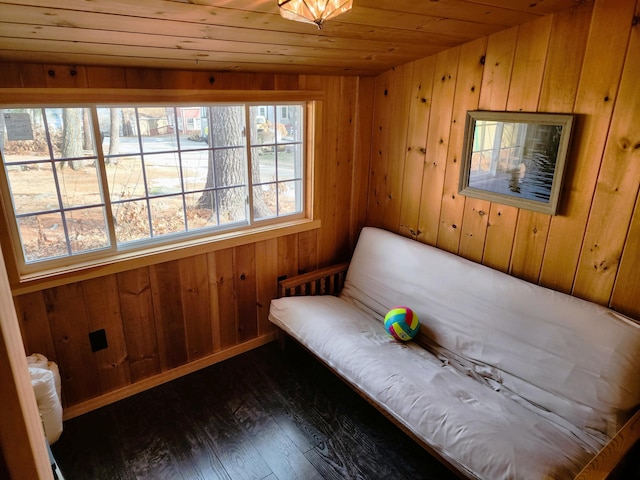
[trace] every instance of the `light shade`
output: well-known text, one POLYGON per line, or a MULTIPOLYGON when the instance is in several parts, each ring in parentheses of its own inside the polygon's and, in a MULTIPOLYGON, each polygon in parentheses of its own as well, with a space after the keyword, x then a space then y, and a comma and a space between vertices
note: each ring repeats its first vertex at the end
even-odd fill
POLYGON ((352 8, 353 0, 278 0, 278 4, 281 16, 287 19, 302 22, 316 24, 320 30, 325 21, 348 11, 352 8))

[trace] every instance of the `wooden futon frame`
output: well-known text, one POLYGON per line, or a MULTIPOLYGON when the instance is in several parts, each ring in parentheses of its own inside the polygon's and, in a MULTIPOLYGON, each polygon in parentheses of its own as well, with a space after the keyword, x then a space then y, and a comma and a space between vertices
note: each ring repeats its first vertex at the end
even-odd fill
MULTIPOLYGON (((640 410, 634 415, 584 468, 575 478, 575 480, 603 480, 609 478, 616 478, 615 474, 618 466, 629 451, 640 438, 640 410)), ((279 297, 306 295, 338 295, 344 284, 349 262, 338 264, 285 279, 279 282, 279 297)), ((379 411, 392 421, 430 453, 440 460, 456 473, 460 475, 451 465, 428 445, 421 441, 378 406, 372 399, 352 385, 345 382, 379 411)), ((281 342, 284 342, 284 333, 282 333, 281 342)), ((417 342, 421 343, 418 337, 417 342)))

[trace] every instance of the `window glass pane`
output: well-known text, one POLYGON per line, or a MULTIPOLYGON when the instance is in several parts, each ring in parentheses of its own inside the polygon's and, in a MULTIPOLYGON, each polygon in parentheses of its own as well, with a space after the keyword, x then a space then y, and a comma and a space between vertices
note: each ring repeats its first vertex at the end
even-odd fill
POLYGON ((27 165, 6 165, 6 170, 9 182, 9 186, 12 193, 15 211, 16 214, 21 214, 53 210, 59 210, 60 208, 54 175, 52 170, 51 163, 30 164, 27 169, 27 165))
POLYGON ((17 219, 18 228, 25 258, 25 261, 30 262, 39 260, 67 255, 68 251, 63 225, 62 217, 60 212, 22 217, 17 219))
POLYGON ((215 184, 216 187, 223 187, 244 185, 246 180, 246 157, 244 148, 226 148, 222 149, 218 149, 213 152, 215 170, 214 168, 215 184))
POLYGON ((287 145, 278 150, 277 157, 278 180, 280 181, 285 180, 300 179, 302 174, 301 167, 302 160, 301 147, 299 144, 290 144, 292 145, 287 145))
MULTIPOLYGON (((208 149, 207 151, 187 152, 182 153, 182 167, 184 187, 185 192, 196 191, 203 190, 206 186, 209 162, 209 157, 212 152, 208 149)), ((213 185, 213 181, 209 182, 213 185)))
POLYGON ((3 109, 3 122, 0 122, 0 127, 4 127, 2 133, 4 142, 0 141, 0 145, 3 145, 2 153, 5 164, 35 160, 51 159, 46 133, 44 126, 43 113, 42 109, 3 109))
POLYGON ((253 190, 254 219, 262 219, 302 212, 303 184, 300 180, 303 176, 303 150, 302 146, 303 118, 304 111, 302 105, 277 105, 273 106, 250 106, 252 148, 251 152, 252 180, 254 186, 262 186, 253 190))
POLYGON ((97 207, 95 208, 79 209, 66 212, 66 216, 71 249, 73 253, 78 253, 107 247, 109 246, 108 233, 105 218, 105 211, 103 207, 97 207))
POLYGON ((231 223, 242 222, 246 221, 246 192, 244 187, 239 188, 230 188, 217 191, 217 204, 219 207, 219 224, 221 225, 231 223))
POLYGON ((115 231, 118 242, 129 242, 149 238, 151 234, 150 230, 146 200, 138 200, 119 203, 113 205, 112 209, 115 225, 115 231))
MULTIPOLYGON (((57 136, 62 134, 62 130, 64 129, 63 108, 45 108, 45 113, 47 124, 48 129, 53 139, 57 136)), ((60 139, 56 138, 56 142, 60 142, 60 139)))
POLYGON ((180 233, 186 230, 182 195, 156 198, 149 200, 153 230, 153 236, 165 235, 173 233, 180 233))
POLYGON ((105 156, 105 164, 117 163, 117 160, 111 160, 110 157, 121 155, 134 155, 140 153, 140 145, 137 133, 137 125, 135 119, 135 109, 131 108, 111 107, 97 107, 97 113, 103 153, 105 156))
POLYGON ((276 161, 275 149, 268 147, 253 147, 251 151, 252 153, 252 180, 254 184, 266 183, 276 181, 276 161))
POLYGON ((253 201, 254 219, 262 219, 275 217, 277 213, 277 198, 276 183, 266 184, 255 186, 253 189, 253 201))
POLYGON ((182 191, 182 185, 180 164, 180 160, 177 151, 171 153, 167 153, 148 155, 144 155, 144 163, 149 196, 164 195, 174 193, 178 193, 182 191))
MULTIPOLYGON (((136 110, 134 107, 123 107, 120 109, 121 117, 121 127, 120 129, 123 141, 123 152, 140 153, 139 129, 138 126, 136 110), (126 143, 124 139, 130 139, 126 143)), ((113 122, 115 116, 115 112, 111 111, 111 118, 113 122)))
POLYGON ((300 212, 302 208, 301 187, 301 181, 292 181, 290 182, 282 182, 278 184, 278 215, 286 215, 300 212))
POLYGON ((144 152, 169 151, 178 149, 177 140, 177 134, 175 126, 175 110, 171 107, 145 107, 137 109, 137 117, 139 132, 142 142, 144 152))
POLYGON ((279 115, 277 121, 281 125, 280 130, 282 134, 278 139, 278 143, 301 142, 303 131, 302 127, 303 109, 301 105, 285 105, 279 107, 278 111, 279 115))
POLYGON ((260 106, 252 106, 249 108, 251 136, 250 136, 252 145, 275 144, 275 106, 260 106))
POLYGON ((207 227, 212 227, 218 225, 217 217, 215 209, 215 195, 211 192, 202 192, 204 193, 189 194, 185 195, 185 199, 187 211, 187 229, 190 231, 207 227))
POLYGON ((70 168, 76 170, 82 169, 87 162, 83 161, 82 157, 96 157, 92 123, 89 109, 83 108, 46 108, 45 112, 54 158, 61 159, 68 159, 63 163, 70 168))
POLYGON ((230 106, 214 106, 209 108, 209 129, 208 134, 210 137, 210 145, 214 147, 242 146, 246 143, 245 136, 245 131, 246 127, 245 120, 245 110, 243 106, 239 105, 232 105, 230 106))
POLYGON ((75 170, 68 167, 66 162, 55 162, 58 180, 60 187, 60 193, 64 208, 102 204, 102 197, 97 168, 94 160, 91 164, 86 163, 82 168, 75 170))
POLYGON ((106 167, 107 176, 111 199, 113 201, 136 199, 145 197, 146 191, 142 166, 142 161, 140 157, 127 157, 118 159, 117 163, 112 163, 106 167))
POLYGON ((180 146, 180 150, 188 150, 208 148, 208 127, 207 118, 208 108, 200 106, 182 106, 176 108, 180 146))

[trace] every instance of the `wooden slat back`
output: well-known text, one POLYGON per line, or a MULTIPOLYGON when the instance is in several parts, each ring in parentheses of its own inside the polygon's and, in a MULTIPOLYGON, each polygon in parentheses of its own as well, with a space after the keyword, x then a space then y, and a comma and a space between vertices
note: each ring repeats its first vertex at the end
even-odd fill
POLYGON ((328 267, 279 281, 280 291, 280 297, 314 295, 332 295, 337 296, 344 285, 348 265, 348 262, 328 267))

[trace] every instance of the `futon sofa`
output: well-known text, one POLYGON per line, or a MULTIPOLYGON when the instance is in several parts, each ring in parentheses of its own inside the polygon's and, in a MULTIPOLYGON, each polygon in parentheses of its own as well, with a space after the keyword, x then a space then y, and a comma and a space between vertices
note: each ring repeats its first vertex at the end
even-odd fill
POLYGON ((416 241, 379 229, 367 227, 362 231, 345 276, 346 265, 283 281, 283 297, 271 302, 269 320, 308 349, 411 436, 463 478, 486 479, 545 479, 604 478, 640 434, 640 324, 604 307, 524 281, 416 241), (404 343, 393 339, 383 327, 384 315, 394 306, 408 306, 420 317, 420 332, 414 340, 404 343))

